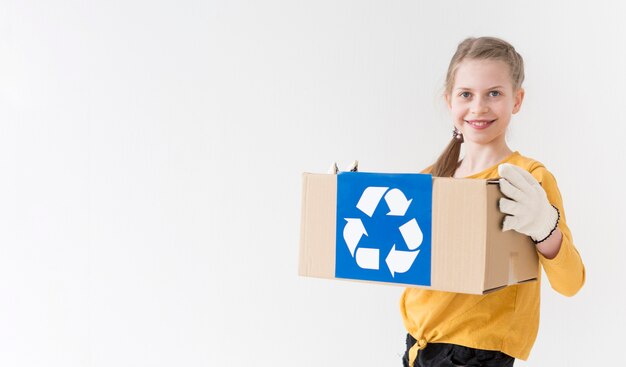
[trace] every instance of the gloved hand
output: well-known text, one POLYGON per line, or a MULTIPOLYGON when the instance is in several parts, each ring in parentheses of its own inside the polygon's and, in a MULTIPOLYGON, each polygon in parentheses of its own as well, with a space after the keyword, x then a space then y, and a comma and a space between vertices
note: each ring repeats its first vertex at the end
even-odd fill
POLYGON ((512 229, 530 236, 535 243, 539 243, 551 235, 558 223, 559 213, 557 208, 551 205, 544 190, 536 179, 527 171, 515 165, 505 163, 498 166, 498 171, 501 178, 499 182, 501 192, 511 200, 501 197, 499 205, 501 212, 507 214, 503 223, 503 232, 512 229))
MULTIPOLYGON (((348 167, 347 171, 353 172, 357 172, 358 170, 358 161, 356 160, 352 162, 352 164, 348 167)), ((338 172, 338 168, 336 162, 332 162, 334 163, 329 167, 328 172, 330 174, 337 174, 338 172)))

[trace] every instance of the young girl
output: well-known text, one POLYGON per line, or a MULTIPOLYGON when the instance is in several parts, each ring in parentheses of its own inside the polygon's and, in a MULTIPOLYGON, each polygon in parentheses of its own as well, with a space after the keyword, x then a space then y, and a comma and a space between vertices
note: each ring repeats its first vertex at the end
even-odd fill
MULTIPOLYGON (((454 125, 453 138, 438 160, 422 172, 445 177, 490 179, 500 177, 500 189, 506 197, 500 201, 500 210, 506 215, 502 230, 515 230, 531 237, 535 243, 539 260, 553 289, 566 296, 574 296, 585 282, 585 269, 566 223, 562 200, 555 178, 543 164, 510 149, 506 142, 505 134, 512 115, 519 111, 524 97, 522 86, 524 75, 522 58, 509 43, 495 37, 467 38, 460 43, 450 63, 446 79, 445 100, 451 112, 454 125), (459 161, 460 145, 464 144, 464 158, 459 161)), ((536 281, 511 286, 487 295, 474 295, 435 291, 417 288, 406 288, 401 299, 401 313, 407 332, 407 348, 403 361, 405 366, 512 366, 515 358, 526 360, 536 338, 539 322, 541 273, 536 281)))

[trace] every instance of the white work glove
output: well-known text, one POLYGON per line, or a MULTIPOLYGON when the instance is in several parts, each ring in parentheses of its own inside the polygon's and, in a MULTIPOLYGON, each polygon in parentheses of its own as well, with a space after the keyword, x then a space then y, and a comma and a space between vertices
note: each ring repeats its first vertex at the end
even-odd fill
MULTIPOLYGON (((348 167, 347 171, 353 172, 357 172, 358 170, 358 161, 356 160, 352 162, 352 164, 348 167)), ((334 162, 333 163, 328 170, 328 173, 331 174, 336 174, 338 173, 338 169, 337 164, 338 163, 334 162)))
POLYGON ((510 199, 500 198, 499 206, 502 213, 508 214, 505 218, 503 224, 503 232, 512 229, 529 236, 536 244, 548 238, 556 228, 559 217, 558 209, 551 205, 544 190, 536 179, 527 171, 515 165, 506 163, 499 165, 498 170, 500 177, 499 184, 501 192, 510 199))

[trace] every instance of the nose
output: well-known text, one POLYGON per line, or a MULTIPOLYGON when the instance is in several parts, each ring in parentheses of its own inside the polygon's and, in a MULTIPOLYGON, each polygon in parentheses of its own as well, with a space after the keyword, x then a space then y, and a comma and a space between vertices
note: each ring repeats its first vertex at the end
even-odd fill
POLYGON ((471 112, 474 114, 478 115, 487 113, 489 110, 489 108, 485 100, 481 97, 474 98, 474 102, 471 107, 471 112))

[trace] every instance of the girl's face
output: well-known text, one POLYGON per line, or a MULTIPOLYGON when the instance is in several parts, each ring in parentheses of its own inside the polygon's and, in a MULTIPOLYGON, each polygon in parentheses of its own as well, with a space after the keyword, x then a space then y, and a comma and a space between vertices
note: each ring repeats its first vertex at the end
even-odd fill
POLYGON ((470 142, 482 145, 495 144, 504 142, 506 130, 509 124, 512 114, 519 112, 524 95, 523 88, 514 92, 508 66, 505 62, 499 60, 477 59, 466 59, 460 63, 456 71, 455 80, 450 95, 446 95, 446 101, 451 111, 454 124, 462 133, 465 143, 470 142))

